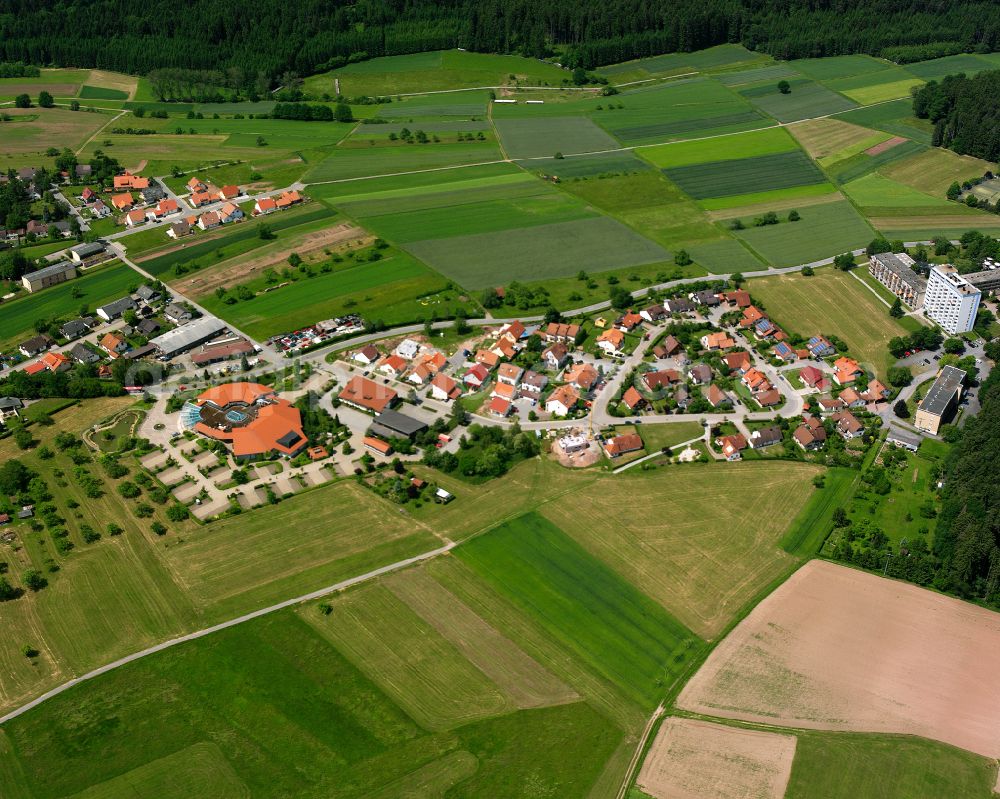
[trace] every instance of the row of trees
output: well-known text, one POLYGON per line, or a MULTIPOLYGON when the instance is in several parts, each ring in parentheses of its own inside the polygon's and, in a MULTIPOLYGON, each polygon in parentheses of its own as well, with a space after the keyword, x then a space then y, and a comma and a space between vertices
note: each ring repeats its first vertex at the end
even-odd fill
POLYGON ((101 68, 151 76, 154 91, 163 99, 207 99, 222 87, 250 96, 263 96, 289 70, 305 75, 372 57, 460 47, 487 52, 518 52, 533 57, 548 56, 558 44, 563 65, 585 68, 663 53, 695 50, 733 41, 786 58, 860 52, 891 55, 903 60, 978 48, 993 50, 1000 46, 1000 7, 988 0, 959 0, 945 4, 929 0, 677 0, 668 7, 642 0, 581 0, 570 4, 547 0, 421 0, 354 3, 347 0, 304 0, 294 3, 260 0, 250 13, 236 0, 156 0, 139 14, 124 0, 34 0, 9 0, 0 16, 0 60, 101 68))

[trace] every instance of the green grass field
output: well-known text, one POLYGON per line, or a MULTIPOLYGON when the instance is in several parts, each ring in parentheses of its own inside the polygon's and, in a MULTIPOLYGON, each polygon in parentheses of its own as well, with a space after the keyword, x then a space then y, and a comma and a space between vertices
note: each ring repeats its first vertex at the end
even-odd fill
POLYGON ((800 210, 801 219, 797 222, 782 222, 776 226, 752 227, 752 220, 744 220, 749 227, 734 233, 767 262, 779 266, 791 266, 831 257, 840 253, 864 246, 873 238, 872 230, 847 201, 839 201, 828 204, 805 206, 800 210))
POLYGON ((458 284, 470 289, 507 284, 511 280, 530 281, 576 275, 578 271, 599 272, 666 261, 670 253, 612 218, 600 217, 512 230, 414 242, 406 245, 406 249, 458 284))
POLYGON ((99 306, 127 294, 128 287, 142 283, 142 276, 124 264, 116 262, 70 281, 32 294, 22 292, 20 298, 3 303, 0 307, 0 348, 6 349, 17 342, 34 334, 33 325, 36 320, 60 318, 65 320, 76 317, 84 304, 92 311, 99 306))
POLYGON ((780 541, 781 547, 790 554, 803 557, 810 557, 816 554, 822 546, 833 525, 832 516, 835 508, 844 506, 851 498, 857 476, 857 471, 841 468, 829 468, 824 475, 824 487, 813 492, 780 541))
POLYGON ((128 92, 116 89, 87 85, 83 85, 79 92, 78 97, 82 99, 109 100, 128 100, 128 92))
MULTIPOLYGON (((198 299, 209 310, 255 338, 263 339, 332 317, 360 310, 366 319, 379 320, 391 326, 438 316, 453 316, 458 309, 475 309, 474 302, 461 300, 457 291, 449 290, 445 279, 406 253, 393 252, 375 263, 358 263, 310 278, 301 278, 279 289, 228 305, 211 293, 198 299)), ((266 288, 264 278, 245 284, 256 292, 266 288)))
POLYGON ((890 338, 905 334, 904 328, 888 315, 888 308, 851 275, 832 269, 819 270, 813 277, 787 275, 779 278, 753 279, 748 285, 749 290, 762 304, 774 321, 785 329, 806 336, 822 333, 835 334, 846 342, 853 357, 869 368, 873 368, 884 379, 886 369, 894 362, 886 349, 890 338), (853 309, 849 315, 842 312, 844 307, 853 309))
POLYGON ((818 472, 811 466, 778 462, 730 464, 723 470, 713 465, 682 466, 664 473, 632 470, 618 476, 605 476, 584 491, 575 491, 544 506, 541 512, 595 556, 609 564, 617 573, 664 606, 669 612, 697 634, 710 639, 724 629, 741 607, 772 581, 791 568, 796 561, 777 545, 804 502, 813 494, 812 477, 818 472), (598 508, 609 505, 631 507, 631 513, 609 526, 598 508), (670 490, 661 490, 668 475, 670 490))
POLYGON ((540 117, 516 119, 497 119, 495 123, 507 155, 512 158, 534 158, 553 157, 558 151, 564 154, 583 153, 615 149, 620 146, 618 142, 586 117, 540 117))
POLYGON ((784 129, 773 127, 764 130, 754 131, 705 140, 694 140, 643 148, 640 154, 654 165, 662 169, 676 168, 726 160, 731 161, 795 151, 799 148, 793 139, 784 129))
POLYGON ((801 73, 815 80, 824 81, 877 72, 883 70, 890 65, 889 63, 866 55, 849 55, 823 58, 794 60, 789 62, 789 66, 801 73))
POLYGON ((990 799, 996 775, 996 763, 949 745, 911 736, 852 733, 823 733, 796 731, 798 741, 790 780, 785 795, 786 799, 907 799, 960 796, 978 799, 990 799))
POLYGON ((527 614, 563 646, 642 707, 652 707, 682 670, 695 639, 689 631, 643 594, 592 556, 547 520, 535 514, 526 514, 457 549, 458 557, 483 577, 488 583, 527 614))

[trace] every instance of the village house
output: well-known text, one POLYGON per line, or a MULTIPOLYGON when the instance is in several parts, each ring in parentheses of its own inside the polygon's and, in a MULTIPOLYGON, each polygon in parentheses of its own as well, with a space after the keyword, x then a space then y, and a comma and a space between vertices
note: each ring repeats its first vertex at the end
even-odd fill
POLYGON ((654 391, 667 388, 681 381, 681 375, 678 371, 671 369, 655 371, 646 372, 642 376, 642 382, 648 390, 654 391))
POLYGON ((516 386, 506 383, 501 383, 497 382, 494 385, 490 395, 492 397, 500 397, 510 402, 512 402, 518 398, 518 395, 516 386))
POLYGON ((685 298, 674 298, 664 301, 663 306, 667 313, 672 314, 688 314, 693 313, 696 309, 695 303, 685 298))
POLYGON ((865 402, 879 402, 885 400, 890 396, 891 390, 883 384, 878 379, 873 379, 869 381, 867 389, 859 395, 865 402))
POLYGON ((541 357, 543 361, 550 369, 559 370, 568 358, 568 349, 564 344, 556 343, 543 350, 541 357))
POLYGON ((683 346, 677 338, 671 334, 668 334, 659 345, 654 346, 653 351, 654 356, 659 359, 676 356, 682 354, 684 350, 683 346))
POLYGON ((111 209, 106 206, 100 199, 93 203, 90 207, 91 217, 99 219, 110 217, 112 213, 111 209))
POLYGON ((835 425, 838 433, 843 439, 848 440, 859 437, 864 434, 864 425, 848 410, 844 410, 832 415, 831 419, 835 425))
POLYGON ((83 204, 89 205, 95 202, 99 199, 98 195, 89 187, 85 187, 79 198, 83 204))
POLYGON ((614 328, 610 328, 601 333, 596 342, 597 346, 606 354, 613 357, 623 357, 624 355, 622 348, 625 338, 621 330, 614 328))
POLYGON ((689 376, 692 382, 698 385, 708 384, 713 378, 713 370, 708 364, 696 364, 689 369, 689 376))
POLYGON ((28 373, 32 374, 45 370, 56 373, 69 369, 72 365, 71 359, 62 353, 51 351, 43 354, 39 361, 32 365, 35 369, 28 373))
POLYGON ((432 372, 425 363, 419 363, 414 366, 406 377, 406 381, 418 386, 423 386, 431 379, 432 372))
POLYGON ((709 350, 722 350, 734 347, 736 343, 725 331, 718 331, 703 336, 700 340, 702 347, 709 350))
POLYGON ((397 378, 407 369, 407 362, 397 355, 391 354, 384 359, 377 368, 378 371, 393 378, 397 378))
POLYGON ((741 374, 745 373, 751 367, 752 361, 750 354, 744 350, 728 353, 723 356, 723 360, 731 371, 741 374))
POLYGON ((149 205, 158 202, 166 197, 165 193, 159 185, 155 184, 151 184, 146 188, 141 189, 139 192, 144 204, 149 205))
POLYGON ((101 356, 82 343, 77 343, 68 351, 71 358, 78 363, 85 364, 91 364, 96 363, 101 360, 101 356))
POLYGON ((198 177, 192 177, 187 181, 186 186, 189 192, 201 191, 205 189, 206 187, 205 183, 201 181, 198 177))
POLYGON ((477 363, 469 368, 463 378, 464 383, 474 388, 479 388, 489 379, 489 370, 481 363, 477 363))
POLYGON ((186 307, 178 303, 170 303, 164 309, 164 315, 166 319, 174 324, 182 325, 192 320, 194 317, 193 313, 186 307))
POLYGON ((567 384, 557 388, 547 399, 545 405, 545 411, 556 416, 566 417, 574 409, 579 399, 579 396, 576 389, 573 385, 567 384))
POLYGON ((210 193, 206 191, 194 191, 190 196, 188 201, 194 209, 211 203, 215 200, 210 193))
POLYGON ((769 389, 759 391, 753 395, 753 399, 763 408, 773 407, 781 404, 782 400, 782 396, 779 390, 773 387, 769 389))
POLYGON ((845 407, 852 408, 858 408, 866 406, 866 402, 856 390, 852 387, 847 387, 842 391, 838 397, 845 407))
POLYGON ((755 367, 751 367, 743 375, 741 379, 742 384, 744 385, 752 392, 762 391, 770 389, 771 385, 765 374, 755 367))
POLYGON ((623 393, 621 401, 624 406, 632 413, 647 407, 648 403, 640 393, 634 386, 631 386, 623 393))
POLYGON ((833 378, 837 385, 845 386, 850 384, 863 375, 863 371, 855 360, 842 356, 835 361, 833 365, 835 370, 833 378))
POLYGON ((125 213, 125 223, 126 227, 133 227, 146 223, 146 212, 141 209, 134 209, 125 213))
POLYGON ((222 222, 221 218, 217 212, 213 211, 202 213, 198 218, 197 226, 202 230, 208 230, 220 226, 222 222))
POLYGON ((274 199, 269 197, 261 198, 255 201, 254 212, 253 210, 254 215, 265 215, 277 210, 277 205, 274 199))
POLYGON ((123 212, 131 208, 134 204, 132 195, 128 193, 112 195, 111 200, 111 204, 118 212, 123 212))
POLYGON ((836 354, 836 349, 824 336, 817 335, 810 338, 807 343, 806 347, 814 358, 820 359, 832 356, 836 354))
POLYGON ((59 328, 61 336, 68 340, 73 340, 89 332, 95 323, 92 317, 81 317, 65 323, 59 328))
POLYGON ((475 363, 482 365, 490 371, 496 368, 500 362, 500 355, 491 350, 483 349, 479 349, 475 354, 473 359, 475 363))
POLYGON ((748 447, 747 439, 740 433, 730 435, 722 436, 715 439, 716 446, 719 447, 723 455, 727 461, 736 461, 741 460, 741 452, 748 447))
POLYGON ((396 355, 408 361, 412 360, 416 357, 420 350, 420 343, 413 339, 405 338, 395 347, 394 352, 396 355))
POLYGON ((431 381, 431 397, 442 402, 452 401, 461 396, 462 390, 456 381, 450 377, 440 372, 435 375, 431 381))
POLYGON ((749 439, 749 446, 753 449, 761 449, 781 443, 783 438, 782 431, 780 427, 776 425, 772 425, 752 432, 749 439))
POLYGON ((180 210, 177 202, 172 199, 163 199, 153 208, 147 210, 146 215, 147 219, 152 220, 162 218, 170 214, 178 212, 180 210))
POLYGON ((688 295, 696 304, 708 307, 715 307, 719 306, 721 302, 718 296, 712 291, 707 289, 688 295))
POLYGON ((732 401, 728 394, 713 382, 705 391, 705 396, 710 405, 714 408, 727 407, 732 406, 732 401))
POLYGON ((167 230, 167 236, 174 239, 178 239, 188 235, 191 233, 191 224, 185 220, 182 220, 177 222, 172 223, 167 230))
POLYGON ((751 305, 743 309, 742 315, 738 323, 740 328, 748 328, 753 326, 760 321, 766 319, 765 314, 753 305, 751 305))
POLYGON ((489 351, 494 354, 499 358, 504 358, 509 359, 514 357, 517 352, 516 346, 507 337, 500 337, 489 351))
POLYGON ((847 406, 844 401, 838 398, 823 397, 817 401, 817 405, 821 413, 833 413, 843 409, 847 406))
POLYGON ((604 449, 609 458, 616 458, 628 453, 642 450, 644 446, 642 439, 639 435, 633 433, 615 436, 606 440, 604 444, 604 449))
POLYGON ((553 322, 547 325, 542 335, 543 340, 547 343, 556 343, 573 344, 580 330, 580 325, 553 322))
POLYGON ((747 291, 742 289, 738 289, 730 292, 724 293, 724 299, 730 307, 745 308, 751 306, 751 294, 747 291))
POLYGON ((217 199, 223 201, 232 200, 239 196, 241 192, 238 186, 234 185, 226 185, 217 191, 217 199))
POLYGON ((369 344, 364 347, 353 354, 352 359, 365 365, 370 365, 378 360, 381 356, 377 347, 373 344, 369 344))
POLYGON ((113 186, 115 190, 121 190, 125 189, 140 190, 149 188, 150 182, 148 178, 138 176, 126 171, 122 175, 118 175, 113 178, 113 186))
POLYGON ((593 365, 586 363, 580 363, 572 366, 568 369, 563 376, 564 381, 585 393, 589 392, 598 381, 600 377, 600 373, 593 365))
POLYGON ((647 307, 640 311, 639 314, 643 320, 652 323, 658 322, 665 318, 667 314, 666 310, 662 304, 658 303, 647 307))
POLYGON ((548 382, 548 378, 544 375, 531 370, 526 370, 522 376, 518 387, 521 395, 535 403, 540 399, 541 393, 545 388, 548 382))
POLYGON ((96 315, 106 322, 110 322, 122 316, 126 311, 138 309, 137 303, 130 296, 126 296, 105 305, 97 308, 96 315))
POLYGON ((828 382, 825 378, 824 374, 817 368, 810 365, 800 370, 799 374, 799 378, 804 385, 815 390, 820 391, 825 390, 824 385, 828 386, 828 382))
POLYGON ((793 437, 796 442, 803 450, 808 451, 820 449, 824 444, 827 438, 826 431, 821 420, 815 416, 807 415, 803 417, 803 423, 794 431, 793 437))
POLYGON ((798 359, 796 352, 785 342, 778 342, 772 349, 772 353, 780 360, 786 363, 791 363, 798 359))
POLYGON ((234 222, 238 220, 243 219, 244 215, 243 211, 235 203, 227 202, 219 209, 218 213, 220 220, 223 224, 234 222))
POLYGON ((0 420, 5 420, 19 417, 20 412, 24 407, 22 399, 15 397, 5 396, 0 398, 0 420))
POLYGON ((103 336, 99 343, 100 348, 106 352, 112 358, 116 358, 128 348, 128 346, 124 339, 119 336, 116 333, 110 332, 103 336))
POLYGON ((642 323, 643 317, 639 314, 629 311, 617 320, 615 327, 619 330, 625 332, 631 332, 642 323))
POLYGON ((296 191, 285 191, 280 195, 276 201, 277 208, 280 210, 290 207, 303 201, 303 197, 296 191))
POLYGON ((498 383, 511 385, 516 387, 523 372, 523 368, 510 363, 504 363, 499 365, 497 372, 497 379, 498 383))
POLYGON ((486 405, 486 411, 492 416, 500 418, 504 418, 510 414, 512 410, 512 405, 510 401, 504 398, 495 395, 486 405))

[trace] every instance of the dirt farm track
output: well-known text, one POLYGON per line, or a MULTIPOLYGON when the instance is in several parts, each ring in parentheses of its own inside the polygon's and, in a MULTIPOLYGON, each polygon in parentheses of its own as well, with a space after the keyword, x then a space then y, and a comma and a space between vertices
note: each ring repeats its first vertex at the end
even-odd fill
POLYGON ((808 563, 750 613, 718 647, 678 697, 678 707, 714 716, 803 728, 912 734, 944 742, 993 759, 1000 757, 1000 614, 922 589, 816 559, 808 563))

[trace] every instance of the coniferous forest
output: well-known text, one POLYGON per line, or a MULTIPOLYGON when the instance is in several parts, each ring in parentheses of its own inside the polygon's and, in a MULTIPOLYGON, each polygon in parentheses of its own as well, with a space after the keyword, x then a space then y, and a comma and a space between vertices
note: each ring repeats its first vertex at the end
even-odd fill
POLYGON ((232 71, 275 79, 289 70, 305 75, 364 58, 457 47, 489 52, 515 52, 539 58, 559 48, 563 64, 588 68, 634 58, 735 42, 784 58, 866 53, 905 62, 974 49, 1000 50, 1000 5, 988 0, 754 0, 576 0, 568 3, 551 0, 300 0, 294 3, 262 0, 250 4, 228 0, 149 0, 140 10, 125 0, 9 0, 0 6, 0 61, 45 65, 95 67, 143 75, 158 68, 232 71))
POLYGON ((947 147, 959 153, 972 155, 994 162, 1000 159, 1000 71, 987 71, 970 78, 960 74, 945 77, 941 82, 929 82, 914 93, 913 107, 915 116, 928 119, 936 124, 931 144, 947 147))

